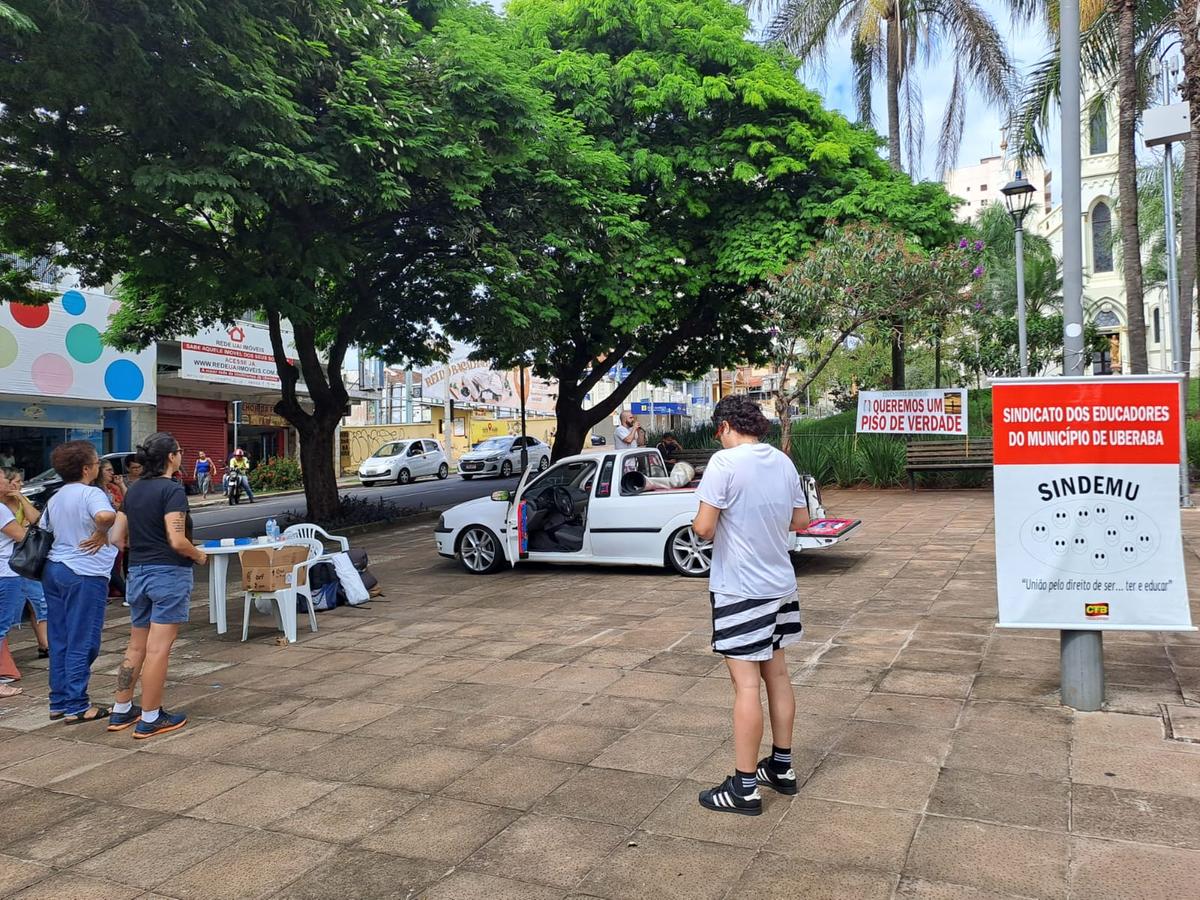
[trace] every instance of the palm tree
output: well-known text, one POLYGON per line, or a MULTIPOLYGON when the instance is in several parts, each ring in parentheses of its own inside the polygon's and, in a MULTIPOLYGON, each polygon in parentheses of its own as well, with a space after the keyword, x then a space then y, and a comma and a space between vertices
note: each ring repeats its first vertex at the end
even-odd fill
MULTIPOLYGON (((1015 68, 993 20, 975 0, 786 0, 746 0, 751 9, 774 12, 766 30, 767 39, 783 43, 807 65, 820 66, 835 40, 849 37, 859 120, 872 125, 871 96, 878 78, 883 77, 887 94, 889 159, 894 168, 902 171, 902 143, 906 145, 910 171, 919 163, 923 127, 920 90, 912 69, 921 59, 936 59, 945 49, 955 62, 950 94, 939 131, 937 168, 942 172, 953 164, 964 128, 968 88, 976 88, 989 103, 1008 111, 1014 98, 1015 68)), ((1036 8, 1033 0, 1006 0, 1015 14, 1025 18, 1036 8)))
MULTIPOLYGON (((954 61, 953 81, 939 131, 937 167, 942 173, 954 162, 964 129, 968 88, 975 86, 989 103, 1010 111, 1015 94, 1015 69, 994 22, 975 0, 807 0, 745 0, 751 9, 774 12, 765 36, 783 44, 808 66, 820 66, 834 41, 849 36, 858 119, 865 124, 873 124, 872 93, 878 79, 883 76, 886 93, 889 160, 894 169, 904 172, 902 149, 904 143, 911 173, 919 167, 924 130, 920 85, 911 70, 918 61, 934 59, 947 47, 954 61)), ((892 388, 903 389, 905 385, 905 338, 902 326, 893 327, 892 388)), ((1035 9, 1036 0, 1007 0, 1015 15, 1027 16, 1035 9)))
MULTIPOLYGON (((1175 28, 1173 0, 1091 0, 1081 8, 1081 60, 1084 73, 1101 88, 1093 107, 1100 110, 1115 90, 1118 102, 1118 186, 1121 232, 1121 267, 1124 281, 1131 371, 1144 374, 1148 369, 1141 246, 1138 217, 1137 126, 1141 113, 1155 93, 1152 87, 1154 54, 1163 38, 1175 28)), ((1042 154, 1042 137, 1049 122, 1051 103, 1059 95, 1058 41, 1053 51, 1033 69, 1011 130, 1016 140, 1019 157, 1042 154)), ((1046 3, 1050 29, 1059 34, 1057 2, 1046 3)))

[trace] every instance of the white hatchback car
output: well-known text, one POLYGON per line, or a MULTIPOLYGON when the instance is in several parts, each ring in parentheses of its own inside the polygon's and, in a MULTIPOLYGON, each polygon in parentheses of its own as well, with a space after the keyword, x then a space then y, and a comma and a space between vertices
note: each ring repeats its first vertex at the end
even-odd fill
POLYGON ((542 471, 550 465, 551 448, 534 437, 505 436, 489 438, 476 445, 471 451, 463 455, 459 461, 459 471, 465 481, 478 476, 495 476, 506 478, 523 470, 521 460, 523 445, 527 450, 530 470, 542 471))
POLYGON ((435 441, 428 439, 402 441, 390 442, 380 447, 373 455, 362 462, 358 471, 360 482, 365 486, 391 481, 403 485, 421 477, 435 476, 439 479, 448 478, 449 465, 442 447, 435 441))

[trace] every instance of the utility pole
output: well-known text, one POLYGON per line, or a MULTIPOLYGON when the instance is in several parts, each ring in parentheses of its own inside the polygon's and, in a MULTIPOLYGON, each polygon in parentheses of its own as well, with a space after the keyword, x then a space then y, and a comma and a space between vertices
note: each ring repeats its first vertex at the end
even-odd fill
MULTIPOLYGON (((1082 256, 1080 22, 1079 0, 1060 0, 1060 90, 1062 114, 1063 222, 1063 274, 1062 283, 1064 326, 1064 376, 1078 377, 1084 374, 1084 339, 1082 297, 1082 256)), ((1060 691, 1062 704, 1083 711, 1095 711, 1101 708, 1104 694, 1103 647, 1102 632, 1094 630, 1063 630, 1060 634, 1060 691)))
POLYGON ((521 471, 526 472, 529 463, 526 426, 526 378, 524 361, 523 357, 519 365, 519 389, 520 411, 520 423, 522 444, 521 451, 521 471))

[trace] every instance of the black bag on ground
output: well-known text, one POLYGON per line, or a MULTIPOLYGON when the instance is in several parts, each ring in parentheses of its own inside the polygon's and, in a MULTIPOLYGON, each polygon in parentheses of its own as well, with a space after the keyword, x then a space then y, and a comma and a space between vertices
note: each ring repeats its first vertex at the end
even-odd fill
POLYGON ((355 568, 360 574, 364 586, 369 592, 378 585, 378 579, 368 570, 368 555, 366 550, 357 548, 353 548, 348 551, 348 555, 355 568))

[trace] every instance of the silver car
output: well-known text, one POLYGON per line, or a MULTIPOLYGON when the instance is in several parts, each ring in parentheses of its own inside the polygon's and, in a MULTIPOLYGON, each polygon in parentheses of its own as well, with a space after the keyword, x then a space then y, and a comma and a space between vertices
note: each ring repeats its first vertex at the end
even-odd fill
POLYGON ((549 466, 551 452, 549 447, 534 437, 491 437, 478 444, 459 460, 459 472, 466 481, 478 476, 508 477, 522 470, 521 456, 523 447, 528 451, 529 467, 540 472, 549 466))
POLYGON ((444 451, 436 441, 425 439, 389 442, 378 449, 375 453, 360 464, 358 475, 361 483, 365 486, 391 481, 403 485, 417 478, 432 476, 442 479, 448 478, 449 467, 444 451))

